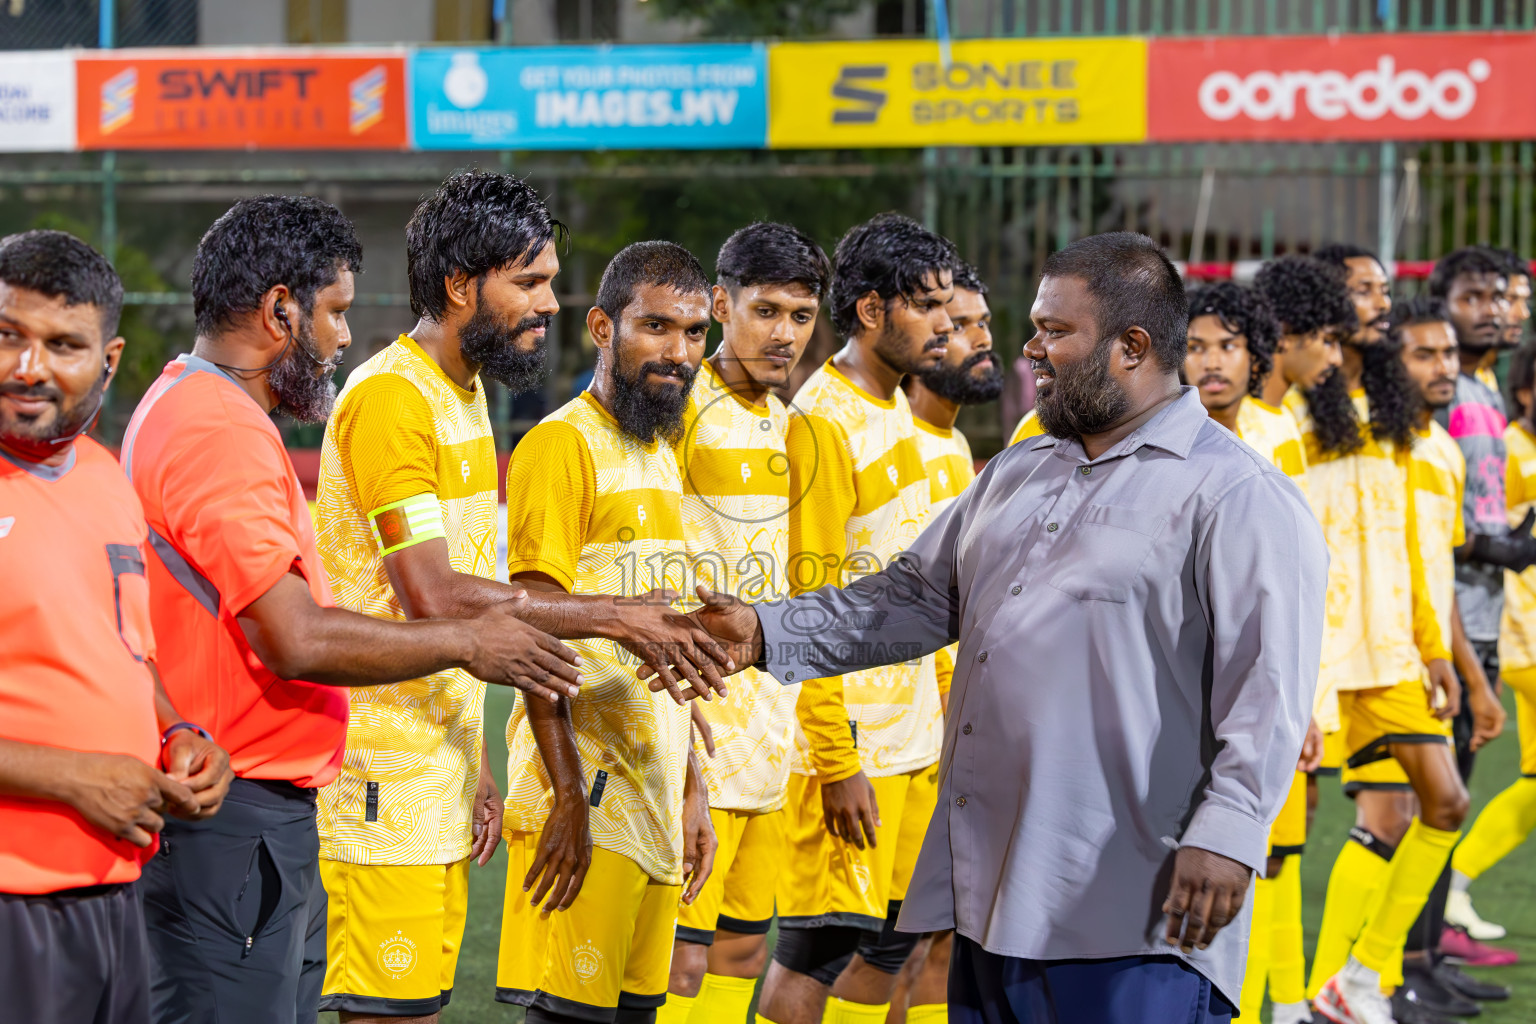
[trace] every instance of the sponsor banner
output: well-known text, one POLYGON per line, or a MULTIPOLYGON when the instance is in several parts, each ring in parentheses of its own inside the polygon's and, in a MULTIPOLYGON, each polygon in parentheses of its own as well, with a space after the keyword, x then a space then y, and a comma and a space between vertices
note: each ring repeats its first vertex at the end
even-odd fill
POLYGON ((262 51, 174 50, 118 51, 109 57, 80 56, 77 62, 77 116, 80 147, 84 149, 401 149, 407 143, 404 50, 327 51, 292 49, 262 51))
POLYGON ((1154 141, 1255 140, 1510 139, 1536 135, 1536 38, 1528 33, 1416 33, 1293 37, 1158 38, 1151 41, 1148 74, 1149 138, 1154 141))
POLYGON ((770 47, 770 146, 775 148, 880 147, 1138 142, 1146 138, 1146 41, 1140 38, 954 41, 948 66, 941 64, 938 44, 926 41, 883 41, 860 43, 783 43, 770 47))
POLYGON ((766 56, 762 44, 731 45, 561 47, 514 49, 428 49, 413 56, 412 142, 419 149, 533 149, 762 148, 766 134, 766 56))
POLYGON ((54 51, 37 52, 11 51, 0 64, 0 151, 67 151, 76 149, 74 56, 70 53, 54 51))

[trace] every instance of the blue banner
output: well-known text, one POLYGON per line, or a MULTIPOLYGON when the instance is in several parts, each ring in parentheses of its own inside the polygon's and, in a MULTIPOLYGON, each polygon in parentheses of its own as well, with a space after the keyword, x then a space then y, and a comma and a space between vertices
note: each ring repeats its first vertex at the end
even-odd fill
POLYGON ((762 44, 440 49, 419 49, 412 58, 412 142, 418 149, 538 149, 763 148, 767 132, 766 50, 762 44))

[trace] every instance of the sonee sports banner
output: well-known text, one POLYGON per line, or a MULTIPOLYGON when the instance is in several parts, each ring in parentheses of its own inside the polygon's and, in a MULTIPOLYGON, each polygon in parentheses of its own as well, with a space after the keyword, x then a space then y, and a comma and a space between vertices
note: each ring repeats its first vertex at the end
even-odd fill
POLYGON ((778 43, 769 49, 769 146, 776 148, 814 148, 1139 142, 1146 138, 1146 41, 1138 38, 979 40, 952 43, 950 62, 943 62, 936 42, 778 43))

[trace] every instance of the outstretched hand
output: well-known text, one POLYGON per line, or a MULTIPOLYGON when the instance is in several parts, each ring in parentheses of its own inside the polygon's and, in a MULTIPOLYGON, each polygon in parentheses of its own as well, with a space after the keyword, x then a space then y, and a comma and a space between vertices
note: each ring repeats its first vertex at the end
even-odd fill
POLYGON ((488 606, 468 621, 476 643, 466 666, 470 674, 489 683, 513 686, 524 691, 531 697, 553 702, 563 695, 574 697, 579 691, 581 659, 572 648, 520 618, 529 600, 525 591, 509 599, 488 606))
POLYGON ((615 642, 641 660, 637 675, 643 680, 651 679, 650 688, 654 693, 665 689, 679 705, 698 696, 710 701, 713 694, 726 695, 727 690, 722 676, 734 671, 734 666, 722 647, 690 615, 674 610, 672 605, 680 596, 669 588, 651 591, 635 600, 623 603, 622 634, 614 637, 615 642))
POLYGON ((1218 932, 1238 916, 1248 891, 1253 871, 1245 865, 1219 854, 1192 846, 1182 846, 1175 855, 1173 875, 1163 911, 1167 916, 1166 941, 1186 953, 1207 948, 1218 932))

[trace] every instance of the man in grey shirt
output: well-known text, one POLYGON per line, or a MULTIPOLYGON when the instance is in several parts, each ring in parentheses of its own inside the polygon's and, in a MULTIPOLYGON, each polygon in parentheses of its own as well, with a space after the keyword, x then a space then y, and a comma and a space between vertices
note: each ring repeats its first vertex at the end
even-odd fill
POLYGON ((1195 389, 1179 385, 1188 307, 1177 272, 1148 237, 1116 232, 1080 240, 1048 258, 1032 313, 1036 333, 1024 350, 1034 363, 1044 435, 1006 449, 884 572, 783 602, 748 607, 701 590, 700 622, 786 683, 912 658, 959 640, 941 768, 941 792, 899 923, 907 931, 957 930, 949 987, 951 1021, 1226 1021, 1238 1001, 1249 931, 1245 901, 1253 873, 1264 866, 1268 831, 1287 793, 1310 718, 1320 656, 1327 560, 1324 537, 1297 487, 1205 413, 1195 389))

